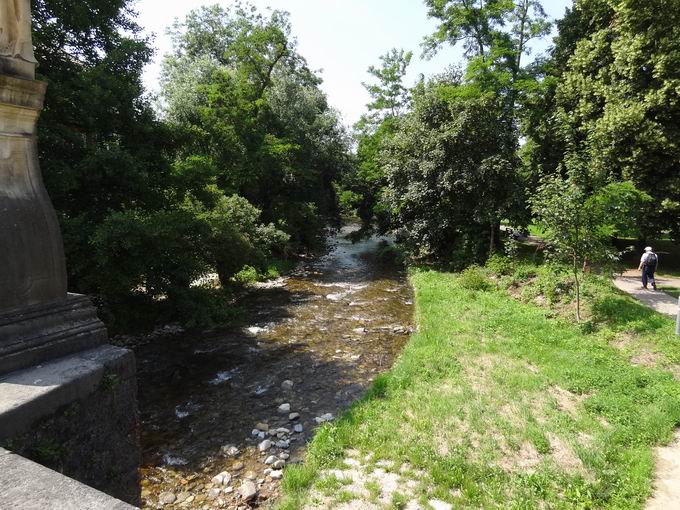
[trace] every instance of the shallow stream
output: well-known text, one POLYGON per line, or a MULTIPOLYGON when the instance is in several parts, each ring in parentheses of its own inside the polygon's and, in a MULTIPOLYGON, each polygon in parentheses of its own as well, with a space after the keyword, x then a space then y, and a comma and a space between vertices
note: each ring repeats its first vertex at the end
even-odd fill
POLYGON ((142 469, 142 495, 144 508, 267 508, 279 494, 279 481, 265 474, 267 457, 285 458, 287 464, 301 461, 305 445, 320 420, 336 416, 366 391, 377 374, 389 368, 411 331, 412 297, 404 271, 380 262, 376 256, 381 240, 374 238, 353 244, 346 238, 356 227, 349 226, 330 238, 326 255, 301 263, 288 277, 258 285, 238 302, 250 324, 242 329, 159 338, 136 349, 143 458, 142 469), (238 489, 247 478, 255 484, 259 495, 246 506, 238 489), (254 430, 259 422, 271 429, 286 428, 276 436, 254 430), (232 479, 221 485, 211 481, 215 475, 227 471, 232 479), (265 437, 276 444, 263 453, 257 450, 265 437))

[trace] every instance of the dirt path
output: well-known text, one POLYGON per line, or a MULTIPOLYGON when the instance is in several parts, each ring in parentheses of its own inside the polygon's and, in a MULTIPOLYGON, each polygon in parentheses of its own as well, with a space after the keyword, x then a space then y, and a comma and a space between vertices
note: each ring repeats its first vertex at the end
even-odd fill
MULTIPOLYGON (((660 313, 673 316, 676 316, 678 309, 678 300, 663 292, 650 289, 644 289, 641 284, 640 277, 632 271, 628 271, 621 276, 615 278, 614 283, 616 287, 632 296, 646 305, 660 313)), ((658 286, 665 285, 676 286, 680 286, 678 279, 660 277, 656 279, 658 286)))

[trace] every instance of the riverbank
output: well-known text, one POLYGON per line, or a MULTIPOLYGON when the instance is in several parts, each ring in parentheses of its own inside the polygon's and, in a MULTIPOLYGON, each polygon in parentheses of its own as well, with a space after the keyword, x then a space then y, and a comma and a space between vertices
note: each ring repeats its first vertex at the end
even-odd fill
POLYGON ((548 303, 565 290, 557 277, 550 281, 553 295, 546 297, 549 277, 539 274, 537 268, 526 264, 503 276, 480 273, 472 277, 420 270, 411 275, 415 292, 418 329, 391 371, 376 380, 370 393, 335 423, 325 425, 312 440, 305 464, 286 469, 281 509, 321 508, 424 508, 642 508, 651 495, 654 476, 654 447, 671 441, 676 423, 680 422, 680 353, 673 332, 673 321, 654 312, 614 289, 608 281, 594 276, 586 283, 589 321, 578 326, 548 303))

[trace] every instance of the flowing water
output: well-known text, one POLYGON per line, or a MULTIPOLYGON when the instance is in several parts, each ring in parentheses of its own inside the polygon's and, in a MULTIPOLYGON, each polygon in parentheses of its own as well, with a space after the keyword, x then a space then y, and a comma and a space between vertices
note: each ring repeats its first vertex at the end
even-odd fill
POLYGON ((412 313, 411 291, 403 271, 380 262, 376 256, 381 240, 374 238, 353 244, 346 237, 357 227, 345 227, 330 239, 326 255, 303 263, 287 277, 261 285, 244 296, 239 303, 250 325, 240 329, 162 338, 137 348, 139 396, 143 458, 141 473, 144 508, 268 508, 279 493, 279 481, 265 474, 264 458, 273 455, 286 458, 287 465, 299 461, 319 419, 337 415, 365 392, 377 374, 388 369, 410 333, 412 313), (285 441, 261 454, 257 448, 263 437, 253 429, 264 421, 270 429, 285 428, 272 442, 285 441), (238 492, 242 482, 250 478, 258 488, 258 496, 247 507, 238 492), (210 480, 223 470, 231 474, 231 482, 218 486, 210 480), (278 410, 282 403, 291 405, 289 411, 278 410), (294 432, 294 425, 302 425, 303 432, 294 432), (158 499, 170 502, 164 506, 158 499))

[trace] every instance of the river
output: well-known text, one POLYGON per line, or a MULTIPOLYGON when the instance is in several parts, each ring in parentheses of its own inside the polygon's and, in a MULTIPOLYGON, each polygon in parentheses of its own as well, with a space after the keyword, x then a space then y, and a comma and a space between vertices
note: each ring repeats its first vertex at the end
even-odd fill
POLYGON ((273 466, 263 463, 268 456, 289 464, 302 460, 305 447, 319 421, 337 416, 367 390, 376 375, 388 369, 408 338, 412 317, 412 295, 404 270, 382 262, 376 255, 382 241, 376 237, 353 244, 347 237, 357 227, 349 225, 330 237, 325 255, 302 262, 286 277, 259 285, 242 297, 238 303, 249 323, 243 328, 160 338, 136 348, 143 461, 141 470, 143 508, 246 508, 238 490, 244 480, 251 480, 259 492, 247 508, 268 508, 279 494, 278 470, 264 475, 273 466), (218 485, 212 478, 220 472, 227 472, 232 479, 218 485), (277 444, 263 453, 257 450, 265 437, 277 444), (279 434, 255 430, 258 423, 279 434))

